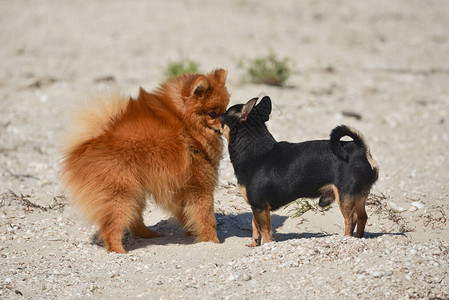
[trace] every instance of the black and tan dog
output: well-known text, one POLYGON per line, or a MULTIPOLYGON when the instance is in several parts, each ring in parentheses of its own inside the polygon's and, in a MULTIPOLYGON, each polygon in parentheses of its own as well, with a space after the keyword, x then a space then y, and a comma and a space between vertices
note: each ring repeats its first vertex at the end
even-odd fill
POLYGON ((271 100, 266 95, 256 107, 257 98, 253 98, 244 105, 240 104, 230 107, 220 118, 224 134, 228 141, 230 156, 242 195, 251 206, 253 213, 252 228, 253 232, 252 243, 247 246, 257 246, 261 244, 261 238, 266 242, 272 241, 273 237, 270 214, 270 210, 275 210, 288 203, 302 197, 313 198, 320 197, 319 205, 323 207, 330 205, 336 198, 345 221, 345 235, 351 236, 357 223, 356 237, 363 237, 367 218, 365 207, 367 197, 372 186, 378 178, 378 165, 371 155, 368 147, 360 133, 354 129, 343 125, 332 130, 329 140, 318 140, 299 143, 277 142, 270 133, 265 124, 271 112, 271 100), (350 136, 354 141, 339 141, 343 136, 350 136))

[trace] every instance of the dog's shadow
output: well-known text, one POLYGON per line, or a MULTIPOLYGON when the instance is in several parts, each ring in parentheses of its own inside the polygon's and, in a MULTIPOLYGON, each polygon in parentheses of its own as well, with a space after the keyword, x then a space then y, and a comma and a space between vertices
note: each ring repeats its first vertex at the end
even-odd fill
POLYGON ((384 236, 397 236, 406 237, 405 233, 399 232, 377 232, 379 233, 369 232, 365 231, 364 238, 367 239, 373 239, 384 236))
MULTIPOLYGON (((228 238, 233 237, 241 237, 251 239, 252 237, 252 219, 253 213, 246 213, 235 215, 228 215, 216 214, 217 224, 217 233, 220 241, 224 241, 228 238)), ((271 214, 271 221, 274 234, 274 239, 277 241, 283 241, 291 239, 295 239, 328 236, 328 234, 322 233, 278 233, 277 229, 283 226, 288 217, 275 214, 271 214)))
MULTIPOLYGON (((128 231, 125 231, 122 241, 124 247, 126 251, 130 251, 141 248, 145 248, 151 245, 189 244, 193 244, 195 242, 195 238, 187 234, 179 224, 172 219, 158 221, 157 224, 147 227, 161 234, 161 237, 148 239, 135 237, 128 231)), ((250 239, 252 235, 252 213, 242 213, 244 214, 230 215, 216 214, 217 230, 217 234, 220 242, 224 242, 227 238, 234 237, 246 237, 250 239)), ((272 215, 272 220, 273 230, 283 225, 287 217, 272 215)), ((98 231, 91 238, 91 244, 96 245, 100 247, 104 247, 104 243, 99 237, 98 231)))
MULTIPOLYGON (((124 235, 122 239, 122 244, 126 251, 130 251, 135 250, 141 248, 145 248, 152 245, 186 244, 192 244, 195 242, 195 238, 187 234, 186 233, 181 226, 174 222, 170 219, 166 220, 161 220, 156 224, 152 226, 147 226, 148 228, 153 230, 157 232, 163 236, 160 237, 147 239, 145 238, 134 237, 128 230, 125 230, 124 235)), ((100 237, 98 231, 91 236, 91 244, 96 245, 100 247, 104 247, 104 243, 100 237)))
MULTIPOLYGON (((194 244, 195 238, 187 234, 179 224, 170 220, 160 220, 157 224, 147 227, 163 235, 161 237, 149 239, 133 237, 131 233, 126 230, 122 240, 125 250, 130 251, 154 245, 187 244, 194 244)), ((252 237, 252 213, 248 212, 236 215, 230 215, 216 214, 217 228, 217 234, 220 242, 224 242, 227 238, 235 237, 248 238, 249 241, 252 237)), ((314 238, 320 238, 334 235, 336 234, 323 232, 281 233, 275 231, 283 226, 288 217, 275 214, 271 214, 271 219, 275 241, 284 241, 293 239, 314 238)), ((390 235, 405 236, 404 233, 375 233, 365 232, 365 238, 372 239, 380 237, 384 235, 390 235)), ((97 232, 91 238, 91 244, 103 247, 103 242, 99 237, 97 232)))

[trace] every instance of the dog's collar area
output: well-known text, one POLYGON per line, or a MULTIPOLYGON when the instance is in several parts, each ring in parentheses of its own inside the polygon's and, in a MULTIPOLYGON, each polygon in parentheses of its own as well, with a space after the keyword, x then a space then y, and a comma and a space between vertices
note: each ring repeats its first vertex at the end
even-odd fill
POLYGON ((190 148, 193 152, 195 154, 203 154, 204 157, 206 161, 210 162, 211 161, 209 157, 206 152, 197 148, 193 146, 190 146, 190 148))

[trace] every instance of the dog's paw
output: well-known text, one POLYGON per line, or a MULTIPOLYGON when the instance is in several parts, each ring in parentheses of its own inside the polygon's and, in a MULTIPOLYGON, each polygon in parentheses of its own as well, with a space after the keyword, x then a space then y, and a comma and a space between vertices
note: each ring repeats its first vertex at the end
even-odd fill
POLYGON ((260 243, 257 242, 253 240, 253 241, 245 246, 250 247, 255 247, 260 246, 260 243))
POLYGON ((219 244, 220 242, 217 236, 201 236, 198 238, 198 242, 210 242, 214 243, 219 244))
POLYGON ((107 246, 106 248, 107 252, 114 252, 120 254, 125 254, 127 253, 124 249, 122 245, 114 245, 110 246, 107 246))

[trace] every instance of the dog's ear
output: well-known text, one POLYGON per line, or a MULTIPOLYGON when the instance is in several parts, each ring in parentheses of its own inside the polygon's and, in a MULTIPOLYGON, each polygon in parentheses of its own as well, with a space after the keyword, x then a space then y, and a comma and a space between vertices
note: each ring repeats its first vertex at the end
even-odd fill
POLYGON ((192 97, 194 95, 198 97, 199 98, 203 97, 209 86, 207 79, 203 77, 199 77, 197 78, 192 86, 191 93, 192 97))
POLYGON ((240 120, 242 122, 246 121, 249 115, 253 109, 258 99, 257 97, 255 98, 253 98, 250 100, 244 105, 243 105, 241 113, 240 120))
POLYGON ((264 122, 268 121, 269 119, 269 115, 271 114, 272 108, 271 100, 268 96, 264 96, 257 106, 256 107, 259 116, 260 115, 262 117, 264 122))
POLYGON ((214 78, 218 84, 222 87, 226 86, 225 85, 226 80, 227 76, 227 71, 223 69, 217 69, 214 73, 214 78))

